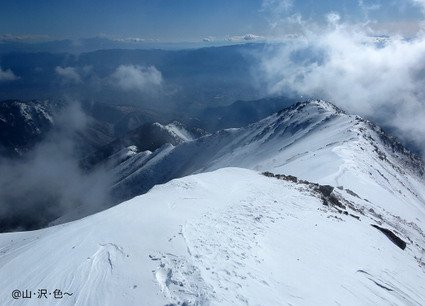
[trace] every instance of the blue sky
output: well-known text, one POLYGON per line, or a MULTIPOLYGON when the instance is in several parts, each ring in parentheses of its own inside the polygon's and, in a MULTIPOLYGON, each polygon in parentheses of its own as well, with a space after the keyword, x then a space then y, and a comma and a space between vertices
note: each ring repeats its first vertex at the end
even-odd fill
POLYGON ((0 0, 0 35, 11 34, 7 37, 26 39, 34 38, 55 39, 74 39, 92 37, 100 35, 116 39, 137 38, 165 42, 202 41, 205 37, 214 40, 222 40, 227 37, 243 37, 246 33, 266 37, 273 35, 272 23, 298 13, 303 19, 324 24, 326 14, 330 12, 338 12, 344 20, 360 22, 371 19, 393 30, 399 29, 405 32, 423 17, 419 8, 414 2, 423 2, 423 0, 326 0, 322 1, 310 0, 195 0, 103 0, 86 1, 44 0, 33 1, 23 0, 0 0))

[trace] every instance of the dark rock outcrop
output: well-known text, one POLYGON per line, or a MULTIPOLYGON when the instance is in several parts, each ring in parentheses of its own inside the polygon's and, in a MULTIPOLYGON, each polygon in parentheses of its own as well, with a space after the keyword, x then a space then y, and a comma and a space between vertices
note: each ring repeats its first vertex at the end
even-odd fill
POLYGON ((406 242, 404 241, 392 232, 391 230, 377 226, 372 224, 373 227, 379 230, 384 234, 396 245, 403 250, 406 248, 406 242))
POLYGON ((334 189, 335 188, 329 185, 319 185, 319 188, 318 189, 321 194, 326 197, 329 197, 334 189))

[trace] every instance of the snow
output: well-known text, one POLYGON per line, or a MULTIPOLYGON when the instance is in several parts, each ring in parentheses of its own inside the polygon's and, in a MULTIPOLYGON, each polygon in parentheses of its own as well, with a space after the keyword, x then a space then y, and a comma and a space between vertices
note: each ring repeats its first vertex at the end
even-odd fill
POLYGON ((173 122, 169 124, 165 125, 163 125, 155 121, 154 125, 163 130, 165 130, 173 137, 174 137, 177 143, 181 143, 195 139, 196 137, 193 136, 181 123, 177 122, 173 122))
POLYGON ((156 186, 148 193, 105 211, 78 221, 32 232, 0 235, 0 305, 33 305, 170 305, 264 305, 377 305, 382 304, 405 305, 420 305, 425 303, 424 291, 424 273, 410 252, 414 251, 410 243, 407 251, 403 251, 370 225, 373 221, 370 217, 362 216, 360 221, 323 205, 307 186, 266 177, 255 171, 237 168, 225 168, 217 171, 187 177, 156 186), (52 298, 13 299, 11 294, 14 289, 36 291, 44 288, 51 293, 56 289, 73 294, 60 300, 52 298))
MULTIPOLYGON (((151 183, 163 183, 173 178, 198 173, 212 171, 225 167, 240 167, 260 171, 294 175, 301 179, 334 186, 344 186, 371 202, 375 208, 380 212, 386 209, 405 219, 412 219, 416 214, 424 212, 425 200, 425 184, 412 165, 404 165, 404 160, 396 155, 380 141, 378 135, 367 122, 358 117, 345 114, 329 103, 322 101, 312 101, 273 115, 259 122, 245 128, 224 130, 212 135, 171 148, 167 146, 155 153, 161 158, 155 158, 153 163, 147 163, 129 176, 120 178, 123 185, 118 184, 114 186, 119 194, 123 187, 131 186, 132 191, 146 192, 152 187, 151 183), (386 153, 386 160, 381 160, 378 151, 386 153)), ((117 168, 125 174, 126 163, 117 168)))
POLYGON ((42 118, 47 121, 52 125, 54 124, 54 121, 51 115, 48 111, 47 109, 47 105, 48 101, 38 101, 42 103, 38 104, 34 103, 29 104, 21 102, 16 101, 15 103, 18 105, 21 115, 27 122, 31 122, 35 120, 39 120, 39 118, 42 118))
POLYGON ((123 162, 114 169, 117 179, 114 188, 117 193, 126 191, 121 186, 131 186, 133 190, 150 191, 112 208, 80 220, 32 232, 0 234, 0 305, 62 305, 425 305, 425 184, 412 160, 405 153, 393 152, 380 138, 379 131, 357 116, 348 116, 324 101, 313 101, 278 113, 245 128, 224 130, 210 136, 184 143, 178 146, 166 145, 154 152, 149 151, 138 153, 131 147, 118 153, 123 162), (296 175, 298 179, 336 187, 331 194, 346 208, 325 205, 313 184, 305 182, 296 183, 262 175, 265 170, 275 173, 296 175), (375 224, 390 230, 408 245, 403 251, 371 224, 375 224), (52 293, 56 289, 73 294, 60 299, 36 297, 38 289, 45 289, 52 293), (36 293, 31 299, 12 299, 12 292, 17 289, 36 293))
POLYGON ((165 126, 164 127, 173 135, 177 138, 181 139, 184 143, 184 141, 189 141, 194 139, 193 135, 182 126, 178 124, 177 125, 176 121, 165 126))
MULTIPOLYGON (((108 158, 109 166, 110 167, 112 168, 117 165, 136 155, 137 155, 138 150, 137 146, 133 145, 122 149, 115 153, 111 156, 108 158)), ((143 153, 151 153, 150 151, 146 151, 143 153)), ((136 159, 140 159, 140 155, 139 157, 136 159)))

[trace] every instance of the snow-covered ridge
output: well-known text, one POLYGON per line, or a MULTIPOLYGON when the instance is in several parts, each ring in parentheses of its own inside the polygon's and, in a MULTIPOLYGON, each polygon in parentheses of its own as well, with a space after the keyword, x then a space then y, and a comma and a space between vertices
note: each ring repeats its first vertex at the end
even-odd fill
MULTIPOLYGON (((120 176, 120 181, 112 188, 117 196, 130 197, 147 191, 154 185, 166 182, 173 178, 197 173, 208 172, 227 167, 237 167, 296 176, 300 179, 332 186, 337 190, 342 190, 346 197, 358 197, 361 201, 360 211, 371 213, 384 218, 384 223, 396 228, 399 223, 412 223, 413 227, 423 231, 425 220, 418 221, 417 216, 425 214, 425 186, 423 176, 423 162, 405 149, 401 145, 370 122, 354 115, 348 115, 328 102, 318 100, 300 103, 244 128, 223 130, 206 137, 174 147, 168 147, 154 153, 151 164, 148 157, 143 159, 143 165, 127 176, 120 176)), ((126 170, 131 160, 117 168, 126 170)), ((421 243, 417 251, 419 255, 425 248, 421 243)))
POLYGON ((183 142, 192 140, 199 137, 197 137, 195 136, 186 129, 181 123, 175 121, 171 123, 165 126, 165 127, 168 131, 181 139, 182 139, 183 142))
POLYGON ((171 123, 166 125, 163 125, 157 122, 156 121, 153 125, 168 132, 171 136, 175 139, 176 143, 184 143, 182 142, 193 140, 194 137, 181 125, 180 125, 176 122, 171 123))
POLYGON ((2 102, 2 108, 6 108, 9 113, 7 114, 3 114, 3 116, 8 115, 13 115, 13 111, 18 111, 27 123, 33 125, 35 129, 38 120, 47 120, 53 127, 54 123, 53 114, 54 108, 59 107, 59 103, 53 103, 49 100, 36 100, 32 101, 24 102, 17 100, 7 101, 2 102))
MULTIPOLYGON (((329 103, 318 100, 300 103, 244 128, 226 130, 175 146, 168 144, 153 152, 147 151, 138 153, 131 147, 117 153, 124 161, 114 169, 117 179, 113 188, 115 195, 126 198, 145 193, 110 209, 77 221, 33 232, 0 235, 0 305, 25 305, 29 300, 12 298, 12 291, 62 290, 73 294, 62 299, 63 304, 78 305, 379 305, 424 305, 425 255, 425 188, 422 163, 373 124, 357 116, 346 114, 329 103)), ((32 298, 33 305, 58 305, 54 298, 40 299, 32 298)))
MULTIPOLYGON (((423 182, 422 176, 423 162, 371 123, 355 115, 348 115, 331 104, 320 99, 296 104, 256 123, 244 128, 223 130, 212 135, 179 145, 166 153, 162 161, 156 162, 153 168, 141 167, 130 176, 118 178, 127 186, 131 186, 130 194, 117 184, 114 188, 117 194, 127 198, 147 191, 155 184, 165 182, 173 178, 200 172, 210 171, 229 166, 235 166, 263 171, 291 174, 307 180, 338 186, 358 175, 367 176, 367 180, 380 181, 385 176, 398 178, 384 183, 389 190, 399 190, 403 183, 413 192, 419 188, 405 182, 404 177, 407 172, 415 177, 413 181, 423 182), (351 177, 345 181, 345 176, 351 177)), ((422 192, 418 192, 422 201, 424 197, 422 192)), ((119 168, 125 168, 129 166, 124 163, 119 168)), ((358 188, 362 186, 352 186, 358 188)))
POLYGON ((190 176, 156 186, 148 193, 108 210, 75 222, 32 232, 0 235, 0 304, 8 305, 55 305, 59 302, 52 297, 37 299, 38 288, 52 292, 56 289, 73 294, 59 301, 68 305, 287 305, 381 305, 421 305, 425 303, 423 293, 424 269, 424 236, 422 231, 425 213, 417 214, 415 220, 389 220, 390 214, 379 215, 375 212, 360 209, 367 201, 347 189, 327 188, 288 177, 267 177, 255 171, 237 168, 225 168, 213 172, 190 176), (389 229, 407 243, 404 251, 370 224, 389 229), (31 299, 13 299, 11 294, 15 290, 36 292, 31 299), (329 203, 324 206, 323 198, 336 198, 345 208, 329 203))
POLYGON ((183 124, 177 121, 174 121, 166 125, 163 125, 157 122, 156 121, 153 125, 159 128, 167 131, 170 135, 174 137, 176 143, 181 143, 199 138, 200 136, 209 135, 206 132, 196 128, 189 128, 183 124))

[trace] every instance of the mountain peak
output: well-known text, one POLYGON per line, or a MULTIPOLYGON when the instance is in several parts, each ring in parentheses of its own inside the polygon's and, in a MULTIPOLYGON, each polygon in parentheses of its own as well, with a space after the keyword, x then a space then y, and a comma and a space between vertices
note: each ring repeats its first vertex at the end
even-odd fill
POLYGON ((324 100, 318 99, 314 100, 311 100, 307 101, 307 103, 312 104, 314 104, 322 108, 327 111, 332 112, 334 112, 340 114, 344 114, 346 113, 335 105, 330 102, 324 100))
POLYGON ((308 111, 313 111, 315 108, 320 113, 326 112, 336 114, 345 114, 345 112, 340 109, 336 106, 330 102, 319 99, 312 99, 314 100, 309 100, 302 102, 298 102, 286 108, 285 108, 278 112, 279 116, 281 114, 285 114, 293 112, 308 111))
MULTIPOLYGON (((413 196, 422 194, 417 187, 416 181, 422 179, 423 171, 423 163, 400 144, 374 125, 358 116, 348 115, 331 103, 321 100, 312 100, 297 103, 267 118, 243 128, 223 130, 209 136, 171 148, 165 148, 149 157, 156 160, 138 169, 130 176, 117 179, 120 183, 113 187, 115 195, 124 200, 147 191, 155 184, 164 183, 171 179, 195 173, 212 171, 225 167, 235 166, 255 170, 294 175, 302 179, 335 186, 344 185, 360 194, 363 189, 362 184, 370 184, 377 181, 388 191, 395 192, 408 186, 413 196), (410 183, 405 180, 406 172, 414 176, 410 183)), ((119 167, 125 168, 131 166, 131 161, 119 167)), ((401 202, 405 202, 405 198, 400 198, 401 202)))

